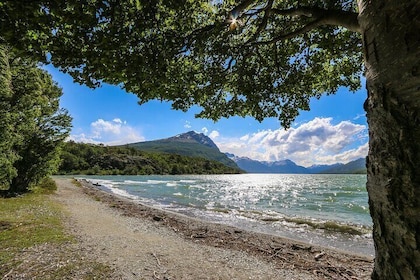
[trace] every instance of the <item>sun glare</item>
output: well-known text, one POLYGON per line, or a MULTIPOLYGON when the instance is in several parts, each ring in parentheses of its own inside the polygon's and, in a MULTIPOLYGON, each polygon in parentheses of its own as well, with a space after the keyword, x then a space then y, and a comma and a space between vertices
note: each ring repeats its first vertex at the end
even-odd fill
POLYGON ((231 15, 229 21, 230 25, 229 23, 229 30, 232 31, 236 29, 238 27, 239 23, 236 17, 235 17, 231 15))

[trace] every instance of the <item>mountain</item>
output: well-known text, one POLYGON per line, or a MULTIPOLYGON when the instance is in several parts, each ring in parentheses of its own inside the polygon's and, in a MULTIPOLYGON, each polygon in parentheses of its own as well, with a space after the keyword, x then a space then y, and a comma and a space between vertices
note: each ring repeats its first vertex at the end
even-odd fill
POLYGON ((217 146, 210 138, 205 135, 201 133, 197 133, 193 131, 177 135, 173 137, 168 138, 165 140, 171 140, 177 142, 194 143, 198 143, 208 147, 216 149, 220 152, 218 147, 217 146))
POLYGON ((348 173, 355 174, 366 174, 366 159, 364 158, 360 158, 358 159, 350 162, 346 164, 341 164, 343 165, 333 167, 322 171, 322 172, 319 173, 328 174, 350 174, 348 173))
POLYGON ((222 154, 216 144, 208 137, 201 133, 197 133, 192 131, 181 134, 169 138, 151 141, 140 142, 128 144, 124 146, 132 147, 143 151, 162 152, 172 154, 176 154, 194 157, 199 157, 217 161, 222 163, 230 167, 238 168, 237 164, 223 153, 222 154))
POLYGON ((335 163, 337 164, 327 165, 313 165, 307 168, 309 171, 309 173, 315 174, 319 173, 323 173, 325 171, 329 169, 335 168, 339 168, 341 166, 345 164, 339 163, 335 163))
POLYGON ((281 161, 269 162, 265 163, 273 172, 274 173, 287 173, 291 174, 298 173, 308 173, 306 168, 302 166, 297 165, 297 164, 290 160, 286 159, 281 161))
POLYGON ((272 172, 264 163, 244 157, 231 157, 232 160, 237 164, 239 168, 249 173, 272 173, 272 172))
POLYGON ((255 160, 245 157, 237 157, 231 154, 227 155, 243 170, 250 173, 286 173, 290 174, 297 173, 309 173, 306 168, 295 164, 292 160, 286 160, 271 162, 264 162, 255 160))
POLYGON ((140 150, 123 146, 109 146, 70 142, 64 142, 60 157, 61 163, 57 173, 62 175, 69 174, 106 175, 138 175, 195 174, 234 174, 243 172, 237 167, 229 167, 222 163, 203 158, 191 157, 187 156, 164 153, 145 151, 140 150))
POLYGON ((249 173, 277 173, 300 174, 316 174, 320 173, 331 174, 339 174, 366 173, 365 159, 361 158, 346 164, 338 163, 330 165, 314 165, 307 168, 298 165, 292 161, 287 159, 273 162, 261 161, 254 160, 246 157, 238 157, 232 154, 226 153, 221 153, 216 144, 208 137, 201 133, 197 133, 193 131, 177 135, 169 138, 151 141, 132 143, 123 146, 128 147, 132 147, 143 151, 167 153, 172 154, 176 154, 193 157, 199 157, 220 162, 227 166, 244 170, 249 173))
POLYGON ((249 173, 277 173, 300 174, 317 174, 321 173, 326 174, 353 174, 357 173, 364 174, 366 173, 365 163, 365 159, 361 158, 357 160, 350 162, 346 164, 338 163, 330 165, 314 165, 310 167, 306 168, 298 165, 292 161, 287 159, 285 160, 272 162, 260 161, 255 160, 245 157, 238 157, 232 154, 227 153, 228 157, 235 161, 239 168, 249 173))

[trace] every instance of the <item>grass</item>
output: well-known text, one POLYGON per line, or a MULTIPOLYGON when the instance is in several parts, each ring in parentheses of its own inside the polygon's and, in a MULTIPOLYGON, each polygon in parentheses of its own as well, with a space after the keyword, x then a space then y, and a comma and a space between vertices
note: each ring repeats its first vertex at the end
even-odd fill
POLYGON ((38 194, 28 194, 17 197, 9 198, 0 198, 0 224, 4 225, 0 232, 0 263, 3 264, 12 258, 16 253, 25 248, 48 242, 51 243, 61 243, 72 240, 71 236, 64 233, 64 229, 62 223, 62 211, 59 206, 46 197, 46 195, 38 194))
POLYGON ((109 267, 94 260, 88 260, 77 251, 69 249, 71 245, 78 247, 75 238, 66 232, 63 222, 66 214, 60 204, 52 200, 50 196, 42 192, 36 191, 16 197, 8 198, 0 198, 0 275, 11 277, 1 279, 13 279, 11 272, 26 276, 32 279, 61 279, 75 274, 79 275, 78 279, 93 279, 99 275, 106 277, 112 272, 109 267))

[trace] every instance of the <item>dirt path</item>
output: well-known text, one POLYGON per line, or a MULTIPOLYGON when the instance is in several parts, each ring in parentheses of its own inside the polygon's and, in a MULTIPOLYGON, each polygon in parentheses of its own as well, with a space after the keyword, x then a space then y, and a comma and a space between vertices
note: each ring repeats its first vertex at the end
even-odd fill
POLYGON ((286 269, 279 269, 274 262, 269 262, 241 251, 214 247, 187 240, 172 230, 150 220, 124 216, 118 211, 86 195, 81 188, 75 187, 69 179, 56 179, 58 189, 55 199, 65 206, 66 210, 69 214, 68 228, 80 241, 81 250, 89 251, 90 256, 111 265, 123 279, 317 279, 315 276, 305 271, 286 269))

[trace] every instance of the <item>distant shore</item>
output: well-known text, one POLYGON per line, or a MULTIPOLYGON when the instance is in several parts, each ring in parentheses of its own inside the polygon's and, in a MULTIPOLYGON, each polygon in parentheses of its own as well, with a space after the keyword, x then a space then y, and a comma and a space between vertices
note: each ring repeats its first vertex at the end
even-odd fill
MULTIPOLYGON (((326 278, 349 279, 369 279, 373 266, 372 258, 317 246, 293 240, 244 230, 229 226, 206 222, 182 215, 143 205, 131 200, 102 191, 85 180, 80 180, 81 190, 90 197, 124 216, 137 219, 137 223, 151 223, 156 226, 168 229, 188 243, 196 244, 204 249, 208 246, 241 252, 274 266, 280 271, 297 274, 295 278, 289 279, 321 279, 326 278)), ((58 179, 62 181, 71 181, 68 179, 58 179)), ((252 279, 271 279, 262 277, 252 279)), ((216 279, 229 279, 220 277, 216 279)), ((214 279, 203 277, 205 279, 214 279)))

